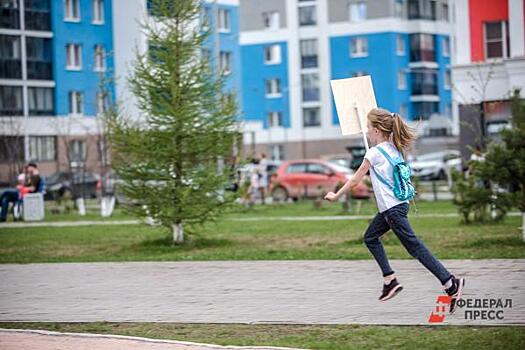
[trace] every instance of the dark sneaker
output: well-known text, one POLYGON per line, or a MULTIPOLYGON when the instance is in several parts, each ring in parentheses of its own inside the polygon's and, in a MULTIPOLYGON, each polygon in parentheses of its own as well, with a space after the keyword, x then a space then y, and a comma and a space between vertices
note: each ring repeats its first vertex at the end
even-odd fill
POLYGON ((449 311, 451 314, 455 312, 457 308, 457 303, 462 297, 462 291, 465 284, 465 279, 463 278, 457 278, 453 276, 452 285, 450 288, 444 290, 451 298, 450 310, 449 311))
POLYGON ((380 301, 385 301, 392 298, 398 294, 403 288, 401 284, 398 283, 396 278, 394 278, 388 285, 386 284, 383 285, 383 290, 381 295, 379 298, 380 301))

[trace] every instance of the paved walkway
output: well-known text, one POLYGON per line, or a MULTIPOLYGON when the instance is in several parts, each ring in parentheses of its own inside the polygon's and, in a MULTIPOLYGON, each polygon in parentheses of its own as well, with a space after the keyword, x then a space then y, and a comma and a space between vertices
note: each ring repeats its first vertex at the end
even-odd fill
POLYGON ((0 349, 5 350, 18 350, 22 349, 27 350, 98 350, 228 350, 232 349, 253 350, 270 350, 289 349, 291 348, 256 346, 249 346, 245 347, 235 346, 219 346, 219 345, 167 340, 161 340, 126 336, 53 332, 49 331, 23 330, 14 330, 0 329, 0 349))
MULTIPOLYGON (((436 297, 443 292, 439 281, 415 260, 391 260, 392 265, 405 289, 393 299, 383 303, 377 301, 382 285, 382 277, 374 260, 294 261, 224 261, 202 262, 153 262, 6 264, 0 265, 0 321, 32 321, 85 322, 100 321, 129 322, 252 323, 344 324, 350 323, 369 324, 428 324, 429 314, 435 309, 436 297)), ((466 277, 465 298, 512 299, 512 308, 505 308, 502 320, 466 320, 464 309, 446 317, 444 324, 525 324, 525 259, 494 259, 490 260, 443 260, 444 265, 454 274, 466 277)))
MULTIPOLYGON (((39 227, 65 227, 82 226, 105 225, 130 225, 143 223, 143 221, 137 220, 92 220, 90 221, 83 221, 37 222, 12 222, 0 223, 0 228, 16 228, 39 227)), ((375 215, 338 215, 336 216, 275 216, 253 217, 237 217, 227 218, 224 220, 233 221, 282 221, 323 221, 346 220, 360 220, 372 218, 375 215)), ((459 217, 459 214, 455 213, 413 214, 415 213, 411 212, 408 214, 414 218, 442 218, 459 217)), ((518 212, 508 212, 507 216, 521 216, 522 214, 518 212)))

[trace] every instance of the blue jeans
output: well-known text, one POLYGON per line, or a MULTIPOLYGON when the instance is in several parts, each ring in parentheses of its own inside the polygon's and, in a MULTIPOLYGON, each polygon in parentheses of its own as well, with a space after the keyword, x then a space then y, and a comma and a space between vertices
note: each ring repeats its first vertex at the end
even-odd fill
POLYGON ((417 259, 431 272, 436 276, 443 285, 453 276, 434 256, 419 238, 415 234, 410 225, 407 216, 409 209, 409 203, 401 203, 384 211, 376 215, 370 224, 364 235, 364 242, 374 257, 382 271, 384 277, 395 273, 390 266, 386 253, 380 239, 383 234, 392 229, 410 255, 417 259))
POLYGON ((8 209, 9 207, 9 203, 16 203, 19 199, 19 191, 17 190, 8 189, 3 192, 0 197, 1 212, 0 215, 0 221, 6 221, 8 209))

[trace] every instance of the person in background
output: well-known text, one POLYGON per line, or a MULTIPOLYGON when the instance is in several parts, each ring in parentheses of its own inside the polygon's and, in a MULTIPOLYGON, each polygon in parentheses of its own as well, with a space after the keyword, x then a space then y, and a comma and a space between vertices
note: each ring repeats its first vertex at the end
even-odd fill
POLYGON ((19 183, 16 189, 8 189, 3 192, 0 196, 0 204, 1 208, 0 215, 0 222, 5 222, 7 219, 7 215, 10 203, 15 203, 20 200, 22 195, 29 193, 33 193, 38 191, 41 181, 38 169, 36 163, 30 163, 25 166, 25 171, 18 176, 17 180, 21 180, 23 174, 24 181, 23 185, 19 183))
POLYGON ((260 191, 259 189, 260 187, 259 159, 253 159, 252 162, 252 166, 250 170, 250 184, 249 191, 250 197, 249 201, 250 205, 254 205, 256 200, 256 198, 260 191))
POLYGON ((268 174, 267 170, 268 166, 268 161, 265 153, 261 153, 261 155, 259 163, 259 191, 261 196, 262 204, 265 204, 265 198, 268 188, 268 174))

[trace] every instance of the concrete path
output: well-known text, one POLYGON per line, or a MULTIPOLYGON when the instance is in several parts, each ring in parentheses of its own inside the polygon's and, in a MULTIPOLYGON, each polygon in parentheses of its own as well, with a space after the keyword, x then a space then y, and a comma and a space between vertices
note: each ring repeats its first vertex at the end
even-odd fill
MULTIPOLYGON (((439 281, 416 260, 392 260, 391 264, 405 289, 396 297, 386 302, 377 301, 382 287, 382 278, 375 260, 342 261, 249 261, 74 263, 6 264, 0 266, 0 321, 41 321, 74 322, 108 321, 123 322, 253 323, 344 324, 350 323, 404 325, 428 324, 430 314, 436 307, 437 296, 443 293, 439 281)), ((443 264, 453 273, 466 278, 465 299, 512 299, 512 307, 497 309, 503 319, 465 319, 466 312, 474 309, 460 309, 453 315, 447 314, 443 324, 525 324, 525 259, 494 259, 490 260, 443 260, 443 264)))
POLYGON ((154 339, 135 337, 112 335, 70 333, 63 333, 47 331, 29 330, 14 330, 0 329, 0 349, 5 350, 76 350, 188 350, 269 350, 292 349, 281 347, 251 346, 242 347, 238 346, 223 346, 210 344, 154 339))
MULTIPOLYGON (((82 226, 105 225, 130 225, 143 223, 143 221, 137 220, 91 220, 89 221, 71 221, 49 222, 12 222, 0 223, 0 229, 5 228, 49 227, 67 227, 82 226)), ((223 220, 232 221, 274 221, 323 221, 346 220, 360 220, 373 218, 373 215, 337 215, 335 216, 275 216, 253 217, 236 217, 226 218, 223 220)), ((414 214, 412 211, 408 214, 413 218, 450 218, 459 217, 459 214, 455 213, 450 213, 418 214, 414 214)), ((518 212, 509 212, 507 216, 521 216, 522 214, 518 212)))

